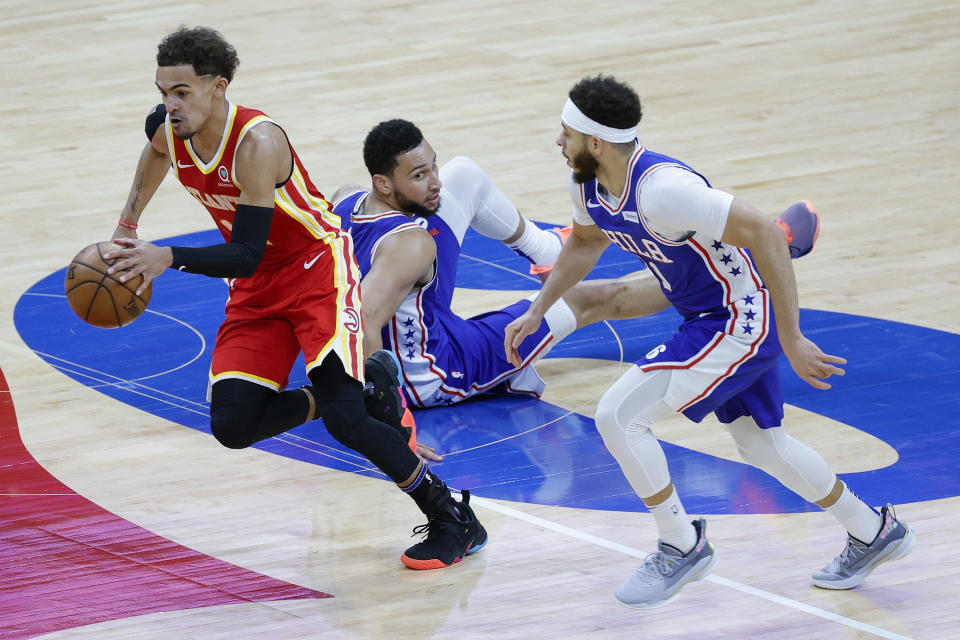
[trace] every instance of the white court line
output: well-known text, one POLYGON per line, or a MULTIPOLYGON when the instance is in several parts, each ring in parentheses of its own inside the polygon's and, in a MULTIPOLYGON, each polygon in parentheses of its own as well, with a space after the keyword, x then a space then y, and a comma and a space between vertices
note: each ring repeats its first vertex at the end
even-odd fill
MULTIPOLYGON (((912 640, 911 638, 791 599, 712 574, 703 579, 714 583, 761 599, 806 613, 889 640, 912 640)), ((529 514, 478 496, 471 496, 471 504, 569 536, 576 539, 634 557, 644 559, 648 553, 529 514)), ((337 459, 336 457, 284 439, 289 445, 296 446, 337 459)), ((623 348, 618 336, 609 323, 604 322, 620 345, 622 364, 623 356, 623 348)), ((516 272, 510 269, 468 256, 463 256, 504 270, 516 272)), ((160 398, 151 398, 170 404, 175 404, 160 398)), ((147 394, 127 389, 141 395, 151 397, 147 394)), ((111 375, 101 372, 96 372, 102 375, 111 375)), ((73 366, 83 366, 72 362, 73 366)), ((164 392, 144 387, 160 393, 164 392)), ((298 438, 310 442, 307 438, 298 438)), ((374 467, 369 471, 378 471, 374 467)), ((173 394, 166 394, 176 398, 173 394)))
MULTIPOLYGON (((55 357, 50 356, 67 363, 106 376, 116 378, 117 382, 99 379, 92 374, 81 371, 70 371, 66 366, 47 363, 56 369, 64 371, 69 371, 75 375, 86 377, 108 386, 114 387, 199 415, 207 416, 209 411, 202 411, 175 403, 166 398, 158 397, 137 389, 121 386, 126 383, 140 387, 149 391, 165 395, 200 406, 204 406, 184 398, 124 379, 55 357)), ((290 445, 313 452, 358 468, 361 472, 369 469, 354 461, 342 458, 325 451, 305 446, 291 440, 291 438, 296 438, 342 455, 352 455, 361 458, 351 452, 344 452, 332 447, 297 436, 284 433, 274 437, 277 439, 290 445)), ((368 462, 362 458, 364 465, 368 462)), ((97 387, 88 385, 91 389, 97 387)))
MULTIPOLYGON (((712 574, 703 579, 719 585, 784 606, 881 637, 890 640, 912 640, 911 638, 800 602, 728 579, 712 574)), ((644 558, 649 554, 640 550, 607 540, 512 508, 491 500, 471 495, 471 504, 566 535, 573 538, 637 558, 644 558)))
MULTIPOLYGON (((192 331, 200 341, 200 349, 191 359, 171 369, 128 380, 126 382, 133 382, 158 377, 178 370, 191 364, 202 356, 206 349, 206 341, 202 333, 192 325, 176 317, 162 312, 146 309, 145 312, 162 317, 177 323, 192 331)), ((66 294, 53 294, 31 293, 27 292, 23 296, 48 297, 66 299, 66 294)), ((65 362, 70 362, 56 356, 50 355, 50 357, 59 359, 65 362)), ((35 350, 35 352, 44 355, 48 355, 41 352, 35 350)), ((70 363, 79 366, 85 366, 75 363, 70 363)), ((104 373, 103 375, 112 375, 104 373)))
POLYGON ((522 273, 510 267, 503 266, 487 260, 473 256, 465 254, 461 252, 460 257, 497 269, 522 277, 536 284, 533 289, 539 289, 542 285, 542 283, 538 277, 526 273, 522 273))

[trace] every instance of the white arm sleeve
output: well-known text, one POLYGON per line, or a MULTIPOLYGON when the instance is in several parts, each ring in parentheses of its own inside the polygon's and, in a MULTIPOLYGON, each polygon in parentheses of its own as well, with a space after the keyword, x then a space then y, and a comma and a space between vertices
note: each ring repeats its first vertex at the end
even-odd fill
POLYGON ((577 224, 585 226, 594 225, 595 223, 586 210, 585 204, 583 201, 583 193, 580 184, 576 183, 571 176, 570 185, 570 193, 573 204, 573 219, 577 224))
POLYGON ((654 230, 667 239, 677 239, 692 231, 703 233, 709 237, 719 239, 723 233, 734 196, 721 190, 711 188, 696 174, 681 167, 668 165, 653 171, 642 181, 639 196, 639 209, 654 230))

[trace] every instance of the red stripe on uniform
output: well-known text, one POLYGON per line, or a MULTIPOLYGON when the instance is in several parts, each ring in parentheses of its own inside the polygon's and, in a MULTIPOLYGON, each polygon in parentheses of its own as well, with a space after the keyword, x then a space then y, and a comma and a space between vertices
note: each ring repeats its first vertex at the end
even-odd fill
MULTIPOLYGON (((360 284, 355 275, 355 262, 352 247, 352 240, 347 234, 342 234, 341 249, 343 264, 346 270, 347 285, 349 288, 346 301, 357 313, 361 315, 362 301, 360 295, 360 284)), ((353 360, 352 368, 358 380, 363 381, 363 359, 361 333, 350 332, 350 336, 348 342, 351 356, 353 360)), ((360 315, 362 329, 362 316, 360 315)))
MULTIPOLYGON (((768 334, 769 330, 769 325, 768 312, 765 312, 763 330, 751 345, 751 349, 739 360, 731 364, 727 371, 716 379, 698 396, 680 408, 681 412, 687 408, 698 402, 705 397, 722 382, 728 378, 740 365, 754 355, 768 334)), ((766 295, 762 289, 761 292, 765 299, 764 304, 766 309, 766 295)))
POLYGON ((743 248, 737 247, 738 252, 743 256, 750 272, 751 277, 755 285, 758 290, 764 286, 756 269, 752 261, 743 248))
POLYGON ((708 250, 693 239, 689 238, 689 243, 703 258, 706 264, 713 274, 716 280, 723 286, 725 293, 724 302, 726 306, 731 306, 732 301, 731 296, 732 287, 725 277, 716 267, 709 255, 708 250))
POLYGON ((682 369, 688 369, 694 366, 704 358, 716 347, 726 334, 718 334, 703 352, 702 350, 699 356, 694 360, 676 364, 654 363, 640 366, 641 370, 647 371, 651 370, 682 369))

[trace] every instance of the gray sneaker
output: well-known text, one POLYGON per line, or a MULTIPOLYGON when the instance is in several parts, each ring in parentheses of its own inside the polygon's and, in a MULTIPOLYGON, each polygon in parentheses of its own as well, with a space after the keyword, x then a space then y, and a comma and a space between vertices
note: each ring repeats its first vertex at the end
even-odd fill
POLYGON ((882 562, 901 558, 909 552, 914 542, 915 535, 912 529, 896 519, 892 505, 888 504, 882 508, 881 515, 883 524, 875 539, 869 545, 849 535, 846 548, 826 566, 812 575, 814 586, 829 589, 850 589, 860 584, 873 569, 882 562))
POLYGON ((714 548, 706 538, 706 522, 702 517, 692 523, 697 531, 697 542, 693 549, 685 555, 671 545, 659 541, 658 551, 649 555, 641 566, 629 580, 616 591, 615 597, 618 602, 631 608, 652 608, 666 604, 674 598, 683 586, 692 581, 705 577, 715 566, 717 558, 714 548))

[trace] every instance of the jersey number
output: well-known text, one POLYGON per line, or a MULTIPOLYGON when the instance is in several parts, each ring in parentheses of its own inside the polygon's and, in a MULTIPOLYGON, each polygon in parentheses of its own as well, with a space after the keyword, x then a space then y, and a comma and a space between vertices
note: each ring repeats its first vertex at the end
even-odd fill
POLYGON ((662 273, 656 266, 653 261, 649 261, 646 263, 648 267, 654 274, 660 282, 663 289, 667 291, 672 291, 672 288, 669 282, 662 273))

